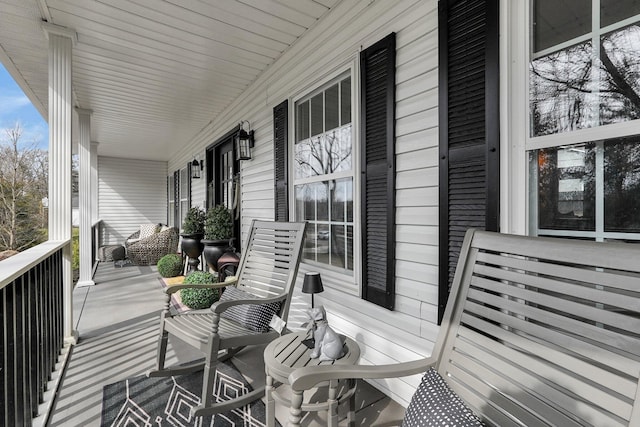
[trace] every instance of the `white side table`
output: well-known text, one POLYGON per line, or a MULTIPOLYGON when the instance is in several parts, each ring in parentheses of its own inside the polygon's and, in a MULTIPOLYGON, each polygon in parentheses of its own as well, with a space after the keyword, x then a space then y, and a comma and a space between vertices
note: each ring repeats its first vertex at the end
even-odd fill
POLYGON ((299 426, 303 412, 328 410, 328 427, 338 427, 338 406, 349 398, 349 405, 348 422, 349 426, 355 425, 355 380, 348 380, 345 387, 339 387, 339 381, 328 381, 327 401, 318 403, 303 403, 303 392, 292 392, 292 398, 289 400, 281 396, 276 389, 277 385, 288 384, 288 376, 295 370, 301 367, 323 365, 353 365, 359 360, 360 352, 358 344, 353 340, 347 337, 345 343, 346 355, 337 360, 320 362, 316 359, 310 359, 311 349, 307 348, 302 342, 306 337, 306 333, 294 333, 284 335, 270 343, 266 348, 264 353, 266 376, 266 427, 275 427, 275 400, 290 407, 289 426, 299 426))

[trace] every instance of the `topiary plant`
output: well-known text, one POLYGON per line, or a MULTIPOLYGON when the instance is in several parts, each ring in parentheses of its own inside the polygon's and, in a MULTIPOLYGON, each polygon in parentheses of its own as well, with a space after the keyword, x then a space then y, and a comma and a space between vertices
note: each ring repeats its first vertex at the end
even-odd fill
POLYGON ((207 210, 204 226, 204 238, 208 240, 218 240, 229 239, 232 234, 232 215, 230 210, 225 206, 221 204, 207 210))
MULTIPOLYGON (((219 299, 220 294, 218 289, 202 288, 204 289, 190 288, 180 290, 181 301, 188 307, 192 309, 204 309, 209 307, 219 299)), ((194 271, 185 278, 183 284, 189 284, 194 285, 216 283, 217 281, 217 276, 211 273, 200 271, 194 271)))
POLYGON ((191 234, 204 233, 204 223, 206 215, 204 210, 198 207, 193 207, 188 210, 183 221, 182 228, 183 226, 183 234, 191 234))
POLYGON ((180 276, 183 266, 182 257, 176 254, 167 254, 160 259, 157 264, 158 273, 164 278, 180 276))

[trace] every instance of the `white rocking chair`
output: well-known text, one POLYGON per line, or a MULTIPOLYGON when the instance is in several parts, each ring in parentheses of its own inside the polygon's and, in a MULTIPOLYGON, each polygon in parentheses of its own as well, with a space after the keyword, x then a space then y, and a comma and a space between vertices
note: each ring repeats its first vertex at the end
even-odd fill
POLYGON ((200 416, 218 413, 243 406, 265 394, 263 387, 232 400, 216 403, 212 401, 214 381, 217 364, 231 357, 245 346, 265 344, 278 337, 279 333, 267 326, 274 313, 283 319, 287 319, 292 292, 295 282, 301 256, 306 223, 270 222, 254 220, 243 252, 235 279, 227 279, 224 283, 195 286, 226 287, 222 299, 212 305, 210 312, 188 312, 181 314, 170 314, 169 305, 171 293, 194 285, 171 286, 166 289, 166 305, 161 315, 160 333, 156 369, 149 372, 148 376, 171 376, 194 372, 204 367, 203 386, 200 405, 192 409, 192 416, 200 416), (169 333, 204 353, 206 361, 190 365, 164 368, 169 333))

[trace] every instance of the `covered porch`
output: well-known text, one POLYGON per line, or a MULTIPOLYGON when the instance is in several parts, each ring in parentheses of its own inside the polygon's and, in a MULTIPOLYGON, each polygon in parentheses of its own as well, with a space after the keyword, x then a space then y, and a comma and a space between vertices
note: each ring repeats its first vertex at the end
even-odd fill
MULTIPOLYGON (((80 341, 75 345, 60 383, 60 387, 50 415, 49 426, 99 426, 103 407, 103 386, 143 375, 154 366, 158 338, 159 312, 163 307, 163 296, 156 267, 130 265, 122 268, 114 267, 113 262, 100 263, 94 278, 97 286, 76 288, 74 292, 74 326, 81 336, 80 341), (105 316, 105 312, 114 313, 110 316, 105 316)), ((404 408, 379 391, 364 382, 358 384, 356 405, 358 426, 388 426, 401 424, 404 413, 404 408)), ((259 387, 265 380, 263 353, 264 347, 249 347, 235 356, 231 361, 252 387, 259 387)), ((188 362, 200 358, 201 353, 188 351, 188 346, 170 343, 168 364, 188 362)), ((303 426, 323 425, 324 414, 320 413, 310 413, 303 419, 303 426)), ((276 417, 282 425, 287 425, 288 408, 277 404, 276 417)), ((292 311, 308 306, 299 296, 292 304, 292 311)), ((341 407, 341 425, 345 424, 346 408, 341 407)))

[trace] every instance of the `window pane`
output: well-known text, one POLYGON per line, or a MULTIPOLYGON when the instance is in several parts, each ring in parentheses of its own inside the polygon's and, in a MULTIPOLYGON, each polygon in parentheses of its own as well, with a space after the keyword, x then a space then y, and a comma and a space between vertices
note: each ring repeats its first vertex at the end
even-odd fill
POLYGON ((534 53, 562 43, 591 32, 591 0, 567 0, 563 1, 551 0, 535 0, 533 8, 533 31, 534 53))
POLYGON ((351 78, 349 77, 340 82, 341 102, 341 125, 351 123, 351 78))
POLYGON ((602 37, 600 55, 601 72, 600 105, 600 124, 607 124, 627 121, 640 118, 640 26, 633 25, 611 33, 602 37))
POLYGON ((324 131, 323 126, 323 93, 321 93, 311 98, 311 136, 318 135, 324 131))
POLYGON ((295 187, 296 199, 296 219, 312 221, 321 220, 326 221, 328 218, 328 211, 327 184, 323 183, 315 183, 311 184, 299 185, 295 187))
POLYGON ((296 142, 309 138, 309 101, 304 102, 299 104, 297 108, 296 127, 296 142))
POLYGON ((188 195, 188 181, 189 177, 188 176, 187 169, 185 168, 180 171, 180 199, 187 199, 188 195))
POLYGON ((568 148, 556 148, 540 150, 531 159, 537 162, 538 184, 538 228, 543 229, 557 229, 591 231, 595 230, 595 150, 593 144, 572 146, 568 148))
POLYGON ((344 221, 353 222, 353 182, 352 178, 337 180, 333 182, 332 200, 331 221, 344 221))
POLYGON ((342 268, 346 268, 346 256, 347 250, 346 243, 347 245, 345 231, 346 227, 343 225, 333 225, 331 228, 331 234, 330 238, 331 246, 331 265, 342 268))
POLYGON ((329 174, 337 172, 352 170, 352 154, 351 125, 343 127, 310 139, 297 143, 294 149, 294 166, 296 178, 305 178, 329 174))
POLYGON ((601 27, 607 26, 638 14, 640 14, 640 2, 637 0, 601 0, 600 8, 601 18, 601 27))
POLYGON ((338 84, 332 86, 325 91, 325 127, 326 131, 339 127, 339 107, 338 84))
POLYGON ((640 232, 640 137, 636 137, 605 143, 604 167, 605 231, 618 232, 640 232))
POLYGON ((532 61, 530 65, 530 85, 532 137, 563 132, 590 127, 597 125, 598 102, 593 75, 591 54, 592 50, 591 43, 584 43, 560 51, 532 61))

